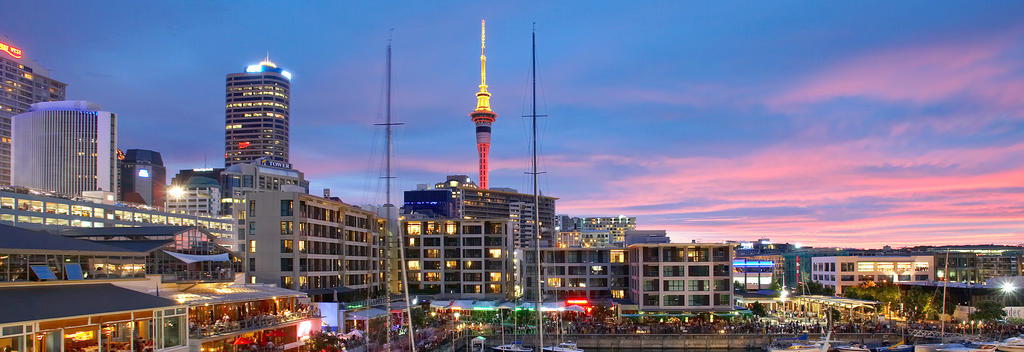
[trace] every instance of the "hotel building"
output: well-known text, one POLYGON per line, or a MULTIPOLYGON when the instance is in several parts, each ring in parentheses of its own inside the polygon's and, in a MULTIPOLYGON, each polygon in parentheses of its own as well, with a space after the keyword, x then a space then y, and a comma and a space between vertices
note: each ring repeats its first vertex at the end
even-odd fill
POLYGON ((252 162, 262 158, 281 163, 288 163, 289 159, 290 73, 270 61, 269 57, 255 65, 249 65, 244 72, 228 74, 226 78, 225 137, 225 166, 252 162))
POLYGON ((103 191, 117 194, 117 182, 116 115, 101 109, 98 105, 84 101, 58 101, 32 104, 30 110, 12 118, 12 138, 13 144, 12 181, 14 185, 46 190, 71 196, 77 196, 87 191, 103 191))
POLYGON ((405 250, 409 289, 413 293, 441 298, 486 299, 504 299, 514 297, 517 272, 514 267, 518 260, 514 251, 508 219, 484 220, 437 219, 433 220, 405 220, 400 223, 405 250))
POLYGON ((12 159, 11 150, 11 118, 16 115, 27 112, 33 103, 64 100, 66 84, 50 78, 50 73, 27 56, 23 50, 15 46, 13 42, 0 35, 0 186, 10 185, 12 180, 11 167, 12 159))
POLYGON ((888 282, 892 283, 905 282, 929 282, 934 280, 932 268, 934 267, 934 256, 919 255, 921 256, 825 256, 812 257, 811 280, 835 289, 835 295, 840 296, 845 288, 856 286, 864 282, 888 282))

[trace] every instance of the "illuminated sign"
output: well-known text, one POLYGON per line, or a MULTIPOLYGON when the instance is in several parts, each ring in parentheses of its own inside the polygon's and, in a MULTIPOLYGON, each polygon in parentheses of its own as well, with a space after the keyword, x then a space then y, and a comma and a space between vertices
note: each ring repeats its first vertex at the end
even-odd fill
POLYGON ((145 169, 140 169, 138 172, 138 177, 147 178, 151 177, 150 176, 149 170, 145 169))
POLYGON ((244 149, 250 146, 252 144, 249 142, 239 142, 238 145, 239 149, 244 149))
POLYGON ((265 158, 261 158, 258 162, 259 165, 264 166, 286 169, 291 169, 291 164, 279 161, 269 160, 265 158))
POLYGON ((21 59, 23 56, 23 51, 19 48, 14 47, 0 41, 0 51, 6 52, 7 54, 16 59, 21 59))
POLYGON ((301 339, 303 338, 307 338, 311 335, 312 329, 312 321, 307 320, 300 323, 297 327, 297 338, 301 339))
POLYGON ((566 302, 567 305, 587 305, 589 304, 589 300, 585 299, 568 299, 566 302))

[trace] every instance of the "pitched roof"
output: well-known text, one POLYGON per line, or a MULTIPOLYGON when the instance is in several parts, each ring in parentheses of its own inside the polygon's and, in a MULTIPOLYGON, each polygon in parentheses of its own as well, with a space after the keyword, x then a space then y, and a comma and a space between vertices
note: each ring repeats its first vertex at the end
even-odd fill
POLYGON ((44 285, 0 288, 0 302, 17 302, 17 304, 5 305, 3 314, 0 314, 0 324, 86 315, 178 306, 179 304, 172 300, 108 284, 76 284, 74 285, 44 285))
POLYGON ((8 225, 0 224, 0 249, 16 250, 54 251, 91 252, 112 253, 116 252, 121 253, 127 252, 138 253, 138 251, 95 242, 76 239, 63 236, 44 231, 32 230, 8 225))

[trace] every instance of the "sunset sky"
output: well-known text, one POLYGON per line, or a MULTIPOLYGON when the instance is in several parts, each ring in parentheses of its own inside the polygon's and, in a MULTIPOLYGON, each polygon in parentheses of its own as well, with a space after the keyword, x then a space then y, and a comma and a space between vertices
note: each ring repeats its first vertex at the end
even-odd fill
POLYGON ((1024 1, 678 2, 411 2, 320 2, 274 3, 229 1, 107 2, 3 1, 1 33, 68 86, 68 99, 92 101, 119 115, 119 147, 162 151, 169 177, 184 168, 223 166, 224 77, 269 56, 292 73, 291 162, 312 181, 311 194, 327 187, 350 204, 382 203, 383 132, 372 124, 383 121, 384 54, 390 27, 394 29, 394 119, 405 123, 396 134, 397 187, 401 191, 442 180, 446 174, 476 175, 473 123, 469 119, 479 78, 479 20, 487 19, 488 82, 497 119, 493 126, 491 186, 530 191, 528 120, 530 38, 531 22, 536 22, 538 52, 541 124, 542 192, 559 198, 557 212, 573 215, 636 215, 642 229, 668 229, 677 241, 769 238, 812 245, 870 247, 957 243, 1024 244, 1024 16, 1024 1))

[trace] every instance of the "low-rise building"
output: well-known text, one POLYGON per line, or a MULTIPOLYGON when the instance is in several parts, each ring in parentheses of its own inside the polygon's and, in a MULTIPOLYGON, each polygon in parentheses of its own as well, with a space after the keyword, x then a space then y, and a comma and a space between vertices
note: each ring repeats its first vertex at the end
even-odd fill
MULTIPOLYGON (((612 246, 612 233, 607 230, 584 230, 562 231, 558 232, 558 236, 554 247, 569 248, 596 248, 594 247, 606 248, 612 246)), ((621 242, 617 244, 621 248, 621 242)))
POLYGON ((932 268, 934 267, 934 256, 825 256, 812 258, 811 280, 835 289, 835 294, 840 296, 845 288, 856 286, 864 282, 888 282, 892 283, 907 282, 928 282, 934 280, 932 268))
POLYGON ((43 191, 21 188, 0 188, 0 223, 35 229, 56 230, 68 228, 104 228, 150 226, 196 226, 212 233, 226 245, 230 247, 234 234, 232 220, 228 218, 172 213, 145 205, 119 202, 110 199, 98 200, 81 197, 67 197, 43 191))

